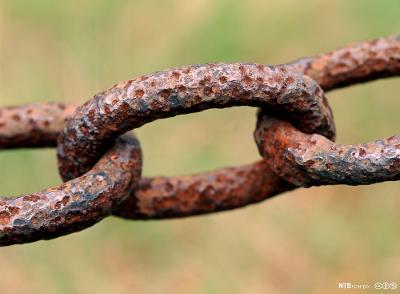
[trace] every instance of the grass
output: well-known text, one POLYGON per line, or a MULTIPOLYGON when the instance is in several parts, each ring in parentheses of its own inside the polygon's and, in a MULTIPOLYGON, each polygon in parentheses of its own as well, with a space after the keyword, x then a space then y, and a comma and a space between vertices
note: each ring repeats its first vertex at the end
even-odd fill
MULTIPOLYGON (((112 217, 83 232, 51 241, 0 249, 0 293, 277 293, 335 293, 338 282, 371 283, 378 281, 397 281, 400 275, 399 184, 395 182, 362 187, 333 186, 298 190, 257 205, 231 212, 182 220, 150 222, 129 222, 112 217)), ((218 61, 245 61, 273 64, 282 63, 342 46, 351 42, 400 33, 400 2, 396 0, 378 1, 259 1, 255 0, 185 1, 128 1, 86 0, 81 2, 40 0, 35 1, 3 0, 0 5, 0 104, 4 105, 51 101, 81 103, 115 83, 145 73, 180 65, 218 61)), ((248 163, 259 158, 252 137, 256 110, 242 107, 225 110, 216 110, 159 121, 145 126, 136 131, 144 148, 144 175, 173 175, 203 171, 223 166, 248 163)), ((398 133, 400 101, 395 90, 400 86, 399 79, 389 79, 328 93, 329 99, 335 114, 340 143, 363 142, 398 133)), ((59 183, 54 150, 20 150, 0 152, 1 195, 15 195, 32 192, 59 183)))

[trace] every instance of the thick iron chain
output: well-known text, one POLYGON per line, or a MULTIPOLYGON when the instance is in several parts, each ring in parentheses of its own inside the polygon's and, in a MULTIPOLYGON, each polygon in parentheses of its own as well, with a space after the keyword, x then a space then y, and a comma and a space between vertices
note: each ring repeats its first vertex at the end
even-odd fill
POLYGON ((68 182, 55 188, 16 198, 0 199, 0 245, 7 245, 57 237, 86 228, 111 214, 131 219, 156 219, 188 216, 236 208, 257 202, 300 186, 335 184, 359 185, 400 179, 400 137, 396 136, 370 143, 355 145, 337 145, 333 143, 335 132, 332 116, 323 91, 384 77, 400 75, 400 37, 387 37, 376 40, 352 45, 318 56, 275 67, 252 64, 213 64, 190 66, 143 76, 117 85, 95 96, 92 100, 77 108, 60 104, 38 104, 0 108, 0 148, 41 147, 58 146, 60 175, 68 182), (261 107, 255 137, 263 160, 246 166, 226 168, 193 176, 141 178, 141 152, 137 139, 123 135, 127 131, 157 119, 214 108, 221 108, 242 105, 261 107))

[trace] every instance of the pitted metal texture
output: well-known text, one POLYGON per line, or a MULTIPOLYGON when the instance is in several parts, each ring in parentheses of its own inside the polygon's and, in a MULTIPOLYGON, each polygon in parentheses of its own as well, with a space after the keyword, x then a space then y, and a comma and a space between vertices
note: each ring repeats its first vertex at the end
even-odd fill
POLYGON ((97 159, 120 134, 158 119, 215 108, 221 108, 244 105, 273 108, 277 112, 284 113, 285 117, 305 133, 318 133, 332 139, 336 136, 331 111, 320 87, 311 79, 289 68, 284 67, 278 68, 263 65, 234 63, 236 64, 215 64, 197 65, 173 69, 144 76, 118 84, 107 90, 94 96, 94 98, 78 108, 67 122, 58 143, 59 172, 65 180, 78 176, 89 169, 97 159))
MULTIPOLYGON (((187 176, 165 177, 154 177, 141 179, 138 188, 132 192, 128 200, 118 209, 113 211, 114 215, 131 219, 160 219, 182 217, 234 209, 258 202, 283 192, 291 190, 295 187, 274 174, 268 167, 266 162, 262 161, 238 167, 222 168, 212 172, 187 176)), ((3 117, 10 117, 10 115, 18 115, 23 122, 28 122, 17 126, 13 124, 6 124, 0 129, 0 133, 7 133, 7 136, 0 136, 0 146, 6 146, 17 141, 13 138, 20 138, 22 133, 24 140, 18 140, 18 145, 11 145, 16 148, 31 147, 30 138, 37 140, 34 147, 56 147, 57 142, 56 138, 61 131, 63 122, 71 115, 72 111, 65 111, 66 105, 48 104, 32 104, 15 107, 7 107, 0 109, 3 117), (31 125, 38 125, 37 121, 51 121, 54 127, 44 123, 41 128, 32 128, 31 125), (39 112, 42 116, 36 116, 39 112)))
POLYGON ((362 144, 353 144, 349 145, 337 144, 326 138, 317 134, 309 135, 299 131, 289 123, 275 118, 266 112, 260 112, 255 137, 261 154, 273 171, 283 178, 297 186, 306 187, 333 184, 362 185, 381 182, 400 180, 400 136, 394 136, 384 139, 362 144))
MULTIPOLYGON (((0 246, 31 242, 43 239, 50 239, 82 230, 98 222, 118 208, 137 187, 141 174, 141 151, 137 139, 131 136, 125 135, 119 138, 114 145, 96 164, 91 170, 82 176, 55 187, 35 193, 14 198, 0 198, 0 246)), ((48 137, 44 137, 43 144, 49 145, 48 137)), ((35 146, 41 142, 36 142, 35 146)))
MULTIPOLYGON (((330 140, 316 134, 311 135, 301 132, 288 122, 281 119, 267 110, 259 112, 255 137, 260 153, 274 172, 295 185, 306 187, 318 185, 337 184, 362 185, 386 181, 400 180, 400 136, 396 135, 370 143, 346 145, 334 143, 330 140)), ((301 72, 310 76, 318 82, 325 91, 375 79, 400 75, 400 36, 392 36, 349 46, 315 57, 303 59, 289 65, 301 72)))
POLYGON ((286 65, 290 66, 296 70, 309 76, 319 84, 325 91, 382 78, 396 76, 400 75, 400 35, 395 36, 383 37, 378 39, 352 44, 346 47, 335 50, 331 52, 319 55, 314 57, 304 58, 286 65))
POLYGON ((37 104, 0 108, 0 148, 58 147, 59 169, 64 179, 69 181, 62 185, 36 193, 15 198, 0 198, 0 246, 52 238, 81 230, 111 214, 130 219, 162 219, 189 216, 232 209, 259 202, 275 195, 301 187, 335 184, 361 185, 400 179, 400 135, 369 143, 348 145, 334 144, 335 132, 331 110, 323 92, 358 83, 400 74, 400 37, 393 36, 351 45, 328 53, 277 66, 238 63, 195 65, 150 74, 115 85, 76 109, 72 106, 59 104, 37 104), (255 137, 260 153, 265 159, 255 163, 238 167, 223 168, 210 172, 188 176, 141 178, 141 153, 138 140, 123 133, 155 120, 215 108, 221 108, 244 105, 260 107, 255 137))

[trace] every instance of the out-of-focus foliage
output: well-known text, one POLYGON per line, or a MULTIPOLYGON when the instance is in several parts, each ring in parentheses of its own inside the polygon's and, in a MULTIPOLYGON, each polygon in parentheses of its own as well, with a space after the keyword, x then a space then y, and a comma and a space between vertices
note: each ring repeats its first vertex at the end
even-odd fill
MULTIPOLYGON (((372 283, 376 281, 400 281, 400 238, 399 199, 400 183, 385 183, 366 187, 336 186, 297 190, 255 206, 225 213, 182 220, 149 222, 130 222, 111 217, 88 230, 52 241, 0 249, 0 293, 277 293, 315 293, 340 291, 337 282, 372 283)), ((2 0, 0 4, 0 105, 45 101, 61 101, 80 104, 114 83, 143 74, 179 65, 220 61, 244 61, 273 64, 287 62, 305 56, 325 52, 352 42, 370 39, 400 32, 400 4, 399 0, 279 1, 183 0, 169 1, 87 0, 77 1, 57 0, 2 0)), ((149 175, 169 175, 198 172, 222 166, 248 163, 259 158, 252 137, 256 111, 247 107, 224 110, 217 110, 155 122, 137 130, 144 149, 144 174, 149 175)), ((399 133, 399 79, 389 79, 336 91, 328 94, 337 122, 339 142, 361 142, 399 133)), ((59 183, 54 150, 22 150, 0 152, 0 195, 15 195, 31 192, 59 183)))

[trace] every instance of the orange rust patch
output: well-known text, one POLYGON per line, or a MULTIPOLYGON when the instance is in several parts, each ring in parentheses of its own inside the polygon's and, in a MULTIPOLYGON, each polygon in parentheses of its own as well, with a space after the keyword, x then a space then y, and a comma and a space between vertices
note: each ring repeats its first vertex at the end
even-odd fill
POLYGON ((0 214, 0 225, 5 225, 9 223, 11 218, 11 214, 9 212, 5 211, 1 211, 0 214))
POLYGON ((23 201, 37 202, 37 201, 41 198, 37 195, 31 194, 33 195, 28 195, 23 197, 23 201))
POLYGON ((179 78, 181 74, 178 72, 174 71, 173 73, 172 71, 172 75, 175 79, 179 79, 179 78))
POLYGON ((139 98, 144 97, 142 96, 146 93, 141 89, 137 89, 135 92, 135 96, 139 98))
POLYGON ((227 82, 227 78, 225 76, 221 76, 219 79, 220 83, 225 84, 227 82))

